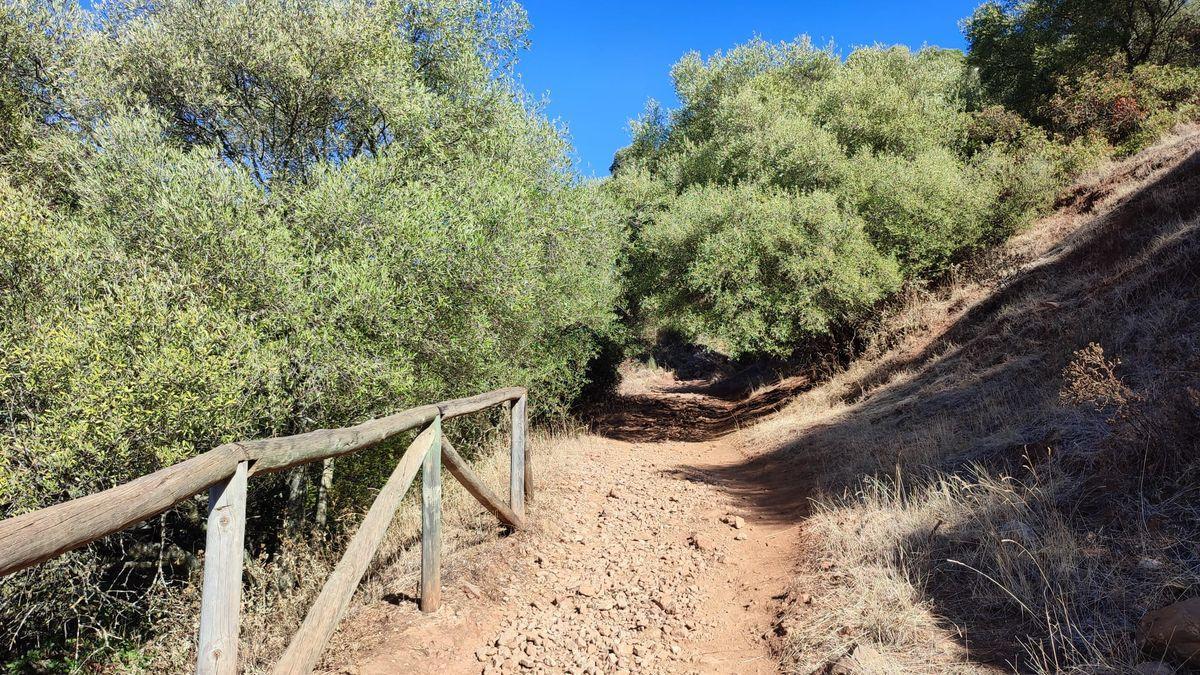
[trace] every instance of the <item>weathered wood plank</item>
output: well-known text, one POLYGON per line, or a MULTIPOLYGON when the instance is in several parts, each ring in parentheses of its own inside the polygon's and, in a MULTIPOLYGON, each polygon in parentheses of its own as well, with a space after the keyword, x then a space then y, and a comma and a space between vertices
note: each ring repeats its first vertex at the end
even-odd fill
POLYGON ((228 479, 234 472, 238 464, 248 458, 236 444, 230 444, 110 489, 12 518, 0 522, 0 577, 25 568, 162 513, 176 504, 228 479))
POLYGON ((440 413, 444 419, 469 414, 525 395, 524 388, 507 388, 479 395, 416 408, 344 429, 324 430, 289 437, 230 443, 188 460, 105 491, 66 502, 0 522, 0 576, 7 575, 153 517, 232 476, 239 462, 251 460, 250 475, 281 470, 367 448, 405 431, 429 424, 440 413))
POLYGON ((420 609, 424 612, 434 612, 439 608, 441 600, 441 579, 440 575, 442 542, 441 531, 441 509, 442 495, 441 472, 441 430, 439 417, 432 424, 439 429, 426 456, 422 469, 422 519, 420 609))
POLYGON ((533 485, 531 453, 529 451, 527 435, 528 426, 527 411, 527 396, 523 395, 514 403, 513 414, 513 424, 514 428, 513 443, 519 447, 519 452, 523 455, 524 475, 524 500, 529 501, 533 499, 533 485))
POLYGON ((442 442, 442 460, 447 469, 465 488, 472 495, 490 512, 503 522, 515 529, 522 529, 525 524, 523 519, 515 513, 493 492, 483 483, 470 467, 467 461, 454 449, 449 440, 443 437, 442 442))
POLYGON ((339 562, 311 607, 303 623, 273 671, 278 675, 299 675, 311 672, 335 629, 376 552, 399 505, 421 466, 432 444, 440 438, 440 428, 431 425, 420 434, 408 448, 374 502, 339 562))
POLYGON ((511 403, 510 470, 510 485, 509 504, 512 511, 518 516, 523 518, 525 514, 524 508, 526 476, 525 467, 525 416, 526 398, 522 396, 511 403))
POLYGON ((237 668, 246 506, 248 462, 238 463, 233 475, 223 484, 218 484, 210 489, 199 636, 196 670, 199 675, 235 675, 237 668))
POLYGON ((458 399, 411 409, 386 417, 369 421, 353 427, 329 430, 321 430, 284 438, 255 440, 240 443, 254 461, 253 474, 283 470, 290 467, 371 447, 399 433, 427 425, 440 414, 445 419, 466 415, 525 395, 523 388, 506 388, 468 398, 458 399))

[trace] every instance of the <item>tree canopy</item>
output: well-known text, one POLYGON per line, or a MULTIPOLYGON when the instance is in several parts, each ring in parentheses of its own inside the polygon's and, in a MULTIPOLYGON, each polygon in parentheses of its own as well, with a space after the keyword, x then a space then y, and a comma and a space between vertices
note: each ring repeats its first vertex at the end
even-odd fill
POLYGON ((1200 61, 1200 8, 1194 0, 1008 0, 983 3, 963 25, 969 44, 969 64, 978 68, 981 82, 992 99, 1036 120, 1045 120, 1044 106, 1055 90, 1057 78, 1073 76, 1115 58, 1127 72, 1143 64, 1197 65, 1200 61))

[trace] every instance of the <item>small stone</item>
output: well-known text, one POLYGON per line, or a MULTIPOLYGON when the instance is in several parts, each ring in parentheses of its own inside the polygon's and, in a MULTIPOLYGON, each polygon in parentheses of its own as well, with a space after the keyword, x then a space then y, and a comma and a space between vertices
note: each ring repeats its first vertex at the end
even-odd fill
POLYGON ((746 526, 746 522, 744 518, 739 516, 735 516, 730 524, 736 529, 742 529, 746 526))
POLYGON ((733 538, 737 541, 744 541, 748 539, 748 535, 744 532, 740 532, 733 538))
POLYGON ((716 545, 714 540, 707 535, 698 532, 691 534, 690 541, 693 547, 702 552, 710 552, 716 550, 716 545))
POLYGON ((577 589, 578 594, 585 597, 594 597, 597 593, 596 589, 592 585, 584 583, 580 585, 577 589))
POLYGON ((668 614, 675 614, 677 610, 674 600, 669 595, 661 595, 655 597, 653 601, 658 607, 668 614))
POLYGON ((535 662, 527 658, 523 658, 519 660, 519 665, 523 668, 527 669, 531 669, 535 668, 536 664, 535 662))

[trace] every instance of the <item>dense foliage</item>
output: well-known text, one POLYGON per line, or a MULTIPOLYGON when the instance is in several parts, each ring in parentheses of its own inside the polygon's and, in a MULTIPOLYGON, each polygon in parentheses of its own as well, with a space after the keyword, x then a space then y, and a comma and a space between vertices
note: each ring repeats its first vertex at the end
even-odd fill
POLYGON ((1174 121, 1195 116, 1200 99, 1194 68, 1200 65, 1200 5, 1193 0, 1146 0, 1138 3, 1121 0, 1035 0, 1023 2, 993 0, 982 4, 963 25, 970 45, 967 61, 978 70, 981 83, 990 99, 1072 138, 1096 129, 1102 137, 1129 150, 1162 133, 1174 121))
POLYGON ((971 108, 981 95, 960 51, 871 47, 857 50, 844 60, 803 40, 779 45, 757 40, 706 60, 690 53, 671 72, 683 107, 667 115, 654 103, 634 125, 634 142, 618 154, 608 189, 627 212, 634 236, 631 281, 643 320, 679 331, 734 354, 759 353, 787 356, 807 342, 859 324, 906 279, 937 278, 971 253, 1019 229, 1048 200, 1067 167, 1068 154, 1052 146, 1041 132, 1027 125, 1012 131, 989 123, 996 115, 971 108))
MULTIPOLYGON (((4 5, 0 28, 0 360, 0 513, 6 517, 124 482, 227 441, 341 426, 406 407, 509 385, 528 385, 542 414, 560 413, 582 387, 585 367, 612 326, 622 228, 593 190, 572 178, 563 138, 513 84, 510 66, 527 28, 520 7, 477 0, 393 1, 309 0, 293 3, 220 0, 109 3, 98 16, 68 4, 25 0, 4 5)), ((175 513, 156 530, 114 540, 0 584, 0 639, 13 656, 55 643, 137 626, 145 608, 124 591, 187 574, 200 528, 175 513), (77 592, 46 592, 66 582, 77 592)), ((368 458, 336 465, 333 508, 354 507, 391 469, 368 458)), ((263 478, 253 499, 271 499, 281 483, 263 478)), ((265 508, 264 531, 250 534, 258 547, 275 535, 265 508)))

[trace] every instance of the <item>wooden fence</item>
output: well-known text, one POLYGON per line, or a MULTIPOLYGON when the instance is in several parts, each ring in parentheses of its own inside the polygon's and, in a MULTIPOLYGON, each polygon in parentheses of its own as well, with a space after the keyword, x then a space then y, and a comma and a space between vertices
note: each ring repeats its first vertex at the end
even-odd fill
POLYGON ((196 671, 205 675, 236 673, 241 599, 247 483, 255 475, 279 471, 368 448, 411 429, 423 429, 401 457, 274 670, 278 674, 308 673, 313 669, 374 556, 395 513, 419 469, 422 473, 422 518, 420 607, 424 611, 436 611, 440 601, 441 515, 441 467, 445 467, 489 512, 514 529, 523 527, 525 498, 532 495, 531 467, 526 452, 526 390, 511 388, 416 408, 347 428, 316 431, 296 436, 231 443, 114 488, 0 522, 0 576, 11 574, 153 517, 208 489, 209 508, 196 671), (507 504, 485 486, 442 434, 442 421, 508 403, 511 417, 509 500, 507 504))

